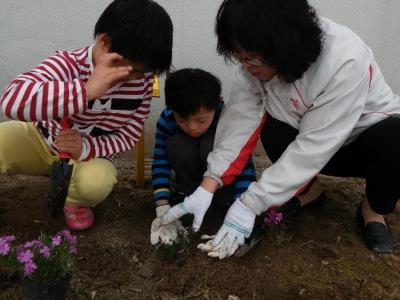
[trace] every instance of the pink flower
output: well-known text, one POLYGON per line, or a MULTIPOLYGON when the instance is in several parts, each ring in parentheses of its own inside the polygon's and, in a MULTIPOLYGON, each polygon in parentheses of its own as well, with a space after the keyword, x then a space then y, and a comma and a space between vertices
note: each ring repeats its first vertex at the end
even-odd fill
POLYGON ((0 243, 2 242, 9 243, 15 240, 15 237, 13 236, 2 236, 4 237, 0 237, 0 243))
POLYGON ((4 256, 5 256, 9 253, 10 249, 10 247, 8 243, 0 243, 0 254, 4 256))
POLYGON ((33 241, 29 241, 24 244, 25 249, 26 248, 30 248, 33 247, 37 245, 37 246, 41 246, 43 243, 41 241, 37 240, 31 240, 33 241))
POLYGON ((267 212, 265 217, 264 219, 264 223, 270 226, 275 225, 276 225, 282 222, 283 218, 283 217, 282 213, 277 212, 273 210, 267 212))
POLYGON ((15 240, 15 237, 13 236, 5 236, 0 238, 0 254, 4 256, 8 254, 10 250, 10 243, 15 240))
POLYGON ((5 262, 26 277, 33 277, 38 280, 51 281, 63 277, 72 271, 73 261, 73 254, 77 254, 77 238, 66 230, 51 236, 41 233, 38 239, 27 241, 17 245, 11 242, 15 241, 15 236, 4 236, 0 237, 0 260, 3 260, 3 255, 8 260, 5 262))
POLYGON ((71 246, 70 249, 70 253, 73 254, 77 254, 78 250, 77 252, 77 247, 75 246, 71 246))
POLYGON ((62 236, 68 241, 73 244, 75 244, 77 240, 77 237, 76 236, 71 234, 70 231, 66 230, 62 230, 64 231, 61 231, 62 236))
POLYGON ((32 260, 34 256, 31 250, 25 250, 27 251, 22 251, 18 253, 17 258, 17 260, 21 263, 28 263, 32 262, 32 260))
POLYGON ((50 256, 50 248, 46 245, 42 247, 39 251, 47 260, 50 256))
POLYGON ((52 238, 52 245, 55 246, 59 246, 61 243, 62 238, 61 235, 58 235, 52 238))
POLYGON ((24 272, 25 276, 28 276, 32 275, 33 272, 37 269, 37 265, 32 261, 25 263, 24 268, 24 272))

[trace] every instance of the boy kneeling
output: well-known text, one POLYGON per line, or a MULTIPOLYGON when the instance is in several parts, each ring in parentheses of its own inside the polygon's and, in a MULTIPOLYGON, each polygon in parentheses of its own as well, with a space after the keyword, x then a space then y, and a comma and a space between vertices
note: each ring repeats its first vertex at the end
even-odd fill
MULTIPOLYGON (((160 225, 160 218, 171 208, 170 203, 175 204, 184 200, 187 195, 191 195, 194 191, 201 198, 222 202, 227 207, 245 191, 251 182, 255 181, 256 175, 251 157, 243 170, 233 183, 219 190, 214 196, 201 187, 197 188, 202 180, 207 167, 207 155, 213 148, 214 138, 220 114, 224 105, 221 99, 221 83, 216 77, 205 71, 198 69, 182 69, 171 74, 167 79, 165 85, 166 109, 162 111, 157 123, 152 173, 153 194, 156 205, 156 212, 157 218, 153 221, 151 229, 151 243, 155 245, 160 242, 166 244, 170 244, 176 239, 178 231, 184 230, 179 220, 163 226, 160 225), (171 170, 175 172, 176 181, 175 192, 171 195, 171 170)), ((184 212, 192 212, 198 208, 190 205, 190 200, 178 206, 184 212)), ((194 220, 193 225, 194 232, 198 230, 202 220, 194 220)))

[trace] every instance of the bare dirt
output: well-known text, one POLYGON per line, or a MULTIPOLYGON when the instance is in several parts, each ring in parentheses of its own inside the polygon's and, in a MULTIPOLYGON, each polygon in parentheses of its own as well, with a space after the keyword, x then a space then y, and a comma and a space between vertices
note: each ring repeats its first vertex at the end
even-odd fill
MULTIPOLYGON (((136 187, 133 154, 129 153, 118 160, 119 181, 109 198, 96 208, 96 226, 92 229, 79 233, 79 254, 77 260, 77 270, 73 278, 67 299, 229 299, 277 299, 400 299, 400 249, 390 255, 378 255, 367 250, 362 241, 355 219, 356 208, 364 196, 364 184, 363 180, 320 177, 327 195, 327 205, 316 211, 305 211, 288 223, 287 233, 292 239, 281 244, 266 238, 243 258, 231 258, 220 261, 210 258, 195 248, 199 240, 197 236, 192 239, 190 254, 185 263, 181 266, 165 261, 150 243, 149 238, 150 225, 155 215, 152 199, 152 193, 149 184, 143 189, 136 187)), ((54 220, 49 216, 46 206, 48 178, 0 174, 0 235, 14 234, 20 241, 35 237, 41 232, 53 233, 65 227, 62 218, 54 220)), ((2 272, 0 276, 0 299, 20 299, 20 281, 18 276, 2 272)), ((215 211, 207 213, 202 233, 212 233, 220 227, 224 214, 215 211)), ((387 218, 392 230, 400 236, 400 206, 387 218)), ((268 159, 264 157, 255 157, 258 174, 268 165, 268 159)), ((146 162, 146 177, 150 178, 149 168, 151 161, 146 162)))

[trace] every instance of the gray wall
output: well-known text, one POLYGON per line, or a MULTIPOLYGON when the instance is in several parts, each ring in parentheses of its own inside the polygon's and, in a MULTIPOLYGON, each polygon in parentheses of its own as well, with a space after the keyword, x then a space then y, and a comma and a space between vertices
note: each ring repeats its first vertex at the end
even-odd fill
MULTIPOLYGON (((77 0, 61 1, 39 0, 1 0, 0 15, 0 89, 4 88, 11 79, 20 73, 35 66, 38 62, 52 54, 56 49, 72 49, 87 45, 93 41, 92 33, 95 22, 110 0, 77 0)), ((350 27, 362 37, 373 49, 388 82, 396 92, 400 91, 400 82, 398 78, 398 70, 400 66, 400 19, 398 15, 400 11, 400 1, 396 0, 309 0, 321 14, 350 27)), ((189 67, 200 67, 212 72, 220 77, 223 83, 223 94, 226 99, 229 93, 231 78, 231 66, 226 65, 221 57, 217 56, 215 51, 216 41, 213 33, 214 19, 220 0, 159 0, 158 2, 165 7, 173 20, 175 29, 173 62, 176 68, 189 67)), ((153 130, 155 121, 162 107, 162 97, 154 100, 152 113, 147 124, 147 155, 150 155, 153 141, 153 130)))

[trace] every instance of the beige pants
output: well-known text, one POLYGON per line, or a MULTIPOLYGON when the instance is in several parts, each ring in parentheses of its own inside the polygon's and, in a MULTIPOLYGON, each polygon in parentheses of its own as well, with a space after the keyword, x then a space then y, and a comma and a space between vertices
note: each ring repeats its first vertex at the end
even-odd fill
MULTIPOLYGON (((0 122, 0 171, 16 174, 35 175, 49 175, 51 170, 51 164, 59 158, 51 153, 47 145, 35 127, 30 123, 15 121, 0 122)), ((96 158, 86 162, 71 160, 74 167, 67 199, 67 203, 75 205, 89 206, 93 207, 106 199, 117 180, 117 171, 113 164, 108 159, 96 158)))

